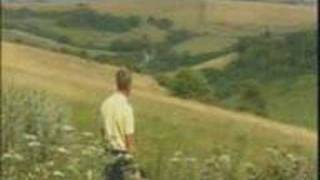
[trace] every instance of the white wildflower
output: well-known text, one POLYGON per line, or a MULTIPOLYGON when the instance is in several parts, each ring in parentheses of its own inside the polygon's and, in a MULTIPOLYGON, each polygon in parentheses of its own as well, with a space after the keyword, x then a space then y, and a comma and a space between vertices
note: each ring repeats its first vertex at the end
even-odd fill
POLYGON ((29 145, 27 146, 32 147, 37 147, 41 146, 41 143, 37 141, 33 141, 27 144, 29 145))
POLYGON ((93 137, 94 136, 93 133, 89 132, 83 132, 82 135, 86 137, 93 137))
POLYGON ((75 128, 74 127, 69 125, 66 125, 62 127, 62 130, 67 132, 71 132, 75 130, 75 128))
POLYGON ((231 159, 229 155, 223 154, 225 155, 221 155, 219 158, 219 161, 225 164, 230 164, 231 163, 231 159))
POLYGON ((93 174, 92 170, 88 170, 86 174, 87 175, 87 179, 90 180, 94 179, 93 178, 93 174))
POLYGON ((174 155, 174 156, 179 157, 177 156, 182 156, 183 155, 182 151, 176 151, 174 155))
POLYGON ((12 159, 13 158, 13 154, 9 153, 4 153, 2 156, 2 158, 3 160, 8 159, 12 159))
POLYGON ((81 154, 84 155, 91 155, 91 152, 89 150, 85 149, 81 151, 81 154))
POLYGON ((293 161, 297 161, 297 159, 294 155, 289 153, 288 155, 287 153, 287 157, 289 160, 295 162, 293 161))
POLYGON ((59 171, 55 171, 54 170, 53 175, 59 177, 64 177, 65 176, 63 172, 59 171))
POLYGON ((198 159, 191 157, 187 157, 189 158, 185 158, 185 161, 191 163, 195 163, 197 160, 198 159))
POLYGON ((249 162, 248 162, 244 164, 244 168, 248 170, 251 170, 255 168, 255 165, 249 162))
POLYGON ((174 157, 170 159, 170 162, 175 163, 179 162, 180 160, 180 158, 176 157, 174 157))
POLYGON ((27 140, 34 141, 37 139, 37 136, 36 136, 32 134, 25 134, 24 133, 23 138, 27 140))
POLYGON ((40 167, 38 165, 35 169, 35 172, 40 172, 40 167))
POLYGON ((13 156, 14 159, 18 161, 23 161, 24 159, 25 158, 21 155, 17 153, 14 153, 13 156))
POLYGON ((46 165, 50 167, 54 166, 54 161, 50 161, 45 164, 48 164, 46 165))
POLYGON ((63 154, 69 154, 69 152, 66 148, 62 147, 58 147, 60 148, 57 148, 57 151, 63 154))
POLYGON ((273 155, 278 155, 279 154, 279 150, 278 152, 275 148, 268 148, 265 150, 273 155))
POLYGON ((216 162, 216 158, 214 157, 212 157, 208 159, 205 161, 207 164, 212 164, 216 162))

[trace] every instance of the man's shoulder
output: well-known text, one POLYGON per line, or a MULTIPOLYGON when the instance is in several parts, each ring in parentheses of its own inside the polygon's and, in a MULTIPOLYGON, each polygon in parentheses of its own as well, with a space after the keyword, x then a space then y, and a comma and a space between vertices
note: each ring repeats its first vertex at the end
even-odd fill
POLYGON ((111 101, 114 101, 112 100, 114 95, 111 95, 107 97, 102 101, 101 106, 101 108, 105 107, 106 105, 110 104, 111 101))
POLYGON ((123 106, 124 105, 128 105, 130 106, 125 97, 119 93, 115 93, 106 98, 105 99, 102 103, 102 106, 111 105, 119 105, 123 106))

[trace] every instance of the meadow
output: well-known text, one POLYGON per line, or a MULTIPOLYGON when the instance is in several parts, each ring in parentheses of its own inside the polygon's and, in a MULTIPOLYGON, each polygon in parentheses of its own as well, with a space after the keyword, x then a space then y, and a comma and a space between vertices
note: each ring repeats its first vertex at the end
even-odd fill
MULTIPOLYGON (((260 172, 280 174, 272 170, 268 171, 263 168, 271 169, 275 167, 290 167, 282 164, 282 160, 279 160, 279 164, 268 164, 267 159, 272 158, 266 150, 275 147, 276 155, 278 151, 291 154, 289 157, 305 157, 308 165, 300 167, 303 169, 309 166, 314 167, 316 156, 316 137, 315 133, 302 128, 281 124, 271 120, 250 114, 225 110, 214 106, 210 106, 189 100, 183 100, 172 97, 153 80, 147 76, 135 74, 134 88, 132 102, 134 104, 137 123, 137 146, 139 150, 137 156, 141 164, 154 179, 171 179, 177 175, 177 179, 185 179, 183 165, 181 170, 170 172, 170 166, 169 159, 176 156, 197 158, 200 163, 200 168, 211 155, 217 161, 231 158, 233 168, 231 173, 221 173, 225 175, 231 175, 238 179, 242 178, 247 179, 244 171, 246 162, 252 163, 260 172), (174 172, 182 172, 174 176, 174 172)), ((98 64, 79 58, 11 43, 3 43, 2 65, 4 85, 8 86, 12 84, 19 89, 36 89, 54 97, 59 101, 67 104, 70 114, 68 122, 80 132, 87 131, 92 133, 93 139, 98 140, 99 136, 96 120, 98 114, 97 110, 104 98, 112 92, 113 77, 116 67, 98 64)), ((104 162, 98 161, 92 165, 84 165, 85 161, 77 165, 93 169, 88 176, 97 175, 99 164, 104 162)), ((89 146, 85 143, 94 143, 90 141, 74 141, 76 147, 89 146)), ((73 144, 69 143, 63 147, 72 149, 73 144)), ((81 171, 79 176, 84 177, 86 171, 81 171)), ((295 174, 290 174, 286 177, 300 177, 295 174)), ((74 157, 86 158, 74 153, 74 157)), ((288 162, 285 156, 279 155, 284 158, 283 162, 288 162)), ((93 153, 95 157, 88 158, 97 159, 97 153, 93 153)), ((227 169, 213 171, 219 173, 227 169)), ((58 170, 67 174, 63 168, 58 170)), ((72 162, 64 164, 73 166, 72 162)), ((195 169, 195 174, 200 171, 195 169)), ((315 173, 309 173, 312 177, 315 173)), ((101 146, 97 145, 97 150, 101 146)), ((226 177, 222 178, 231 179, 226 177)))
POLYGON ((5 110, 1 115, 4 120, 5 144, 0 164, 5 164, 4 175, 8 180, 32 179, 78 179, 95 180, 101 178, 102 169, 111 159, 105 155, 97 121, 101 102, 114 91, 114 74, 120 66, 126 66, 134 71, 133 93, 130 99, 135 109, 137 154, 138 163, 145 169, 152 180, 209 180, 213 179, 230 180, 305 180, 315 180, 317 152, 316 117, 315 57, 317 53, 315 46, 315 6, 296 4, 292 0, 277 2, 270 0, 246 1, 209 1, 202 3, 192 0, 171 1, 145 0, 110 0, 107 4, 104 0, 87 3, 56 2, 52 3, 5 3, 1 8, 4 12, 1 30, 3 37, 1 44, 2 95, 5 99, 0 103, 5 110))

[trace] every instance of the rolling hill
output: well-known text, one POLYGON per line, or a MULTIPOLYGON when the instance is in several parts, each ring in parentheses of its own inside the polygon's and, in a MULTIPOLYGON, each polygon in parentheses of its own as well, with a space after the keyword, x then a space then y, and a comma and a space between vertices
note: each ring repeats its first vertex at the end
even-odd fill
MULTIPOLYGON (((159 145, 163 154, 172 154, 177 148, 201 156, 212 150, 217 144, 243 151, 243 158, 259 162, 264 158, 257 155, 263 152, 266 147, 277 146, 310 156, 313 160, 316 146, 316 134, 306 129, 283 124, 261 117, 245 113, 234 112, 188 100, 183 100, 170 96, 162 89, 148 76, 134 74, 134 87, 132 101, 136 111, 137 121, 138 143, 143 161, 148 163, 148 159, 160 152, 159 145), (197 152, 193 152, 195 147, 199 147, 197 152)), ((96 125, 94 119, 100 103, 113 89, 113 74, 117 68, 109 65, 102 66, 79 58, 11 43, 2 42, 2 79, 5 87, 11 85, 23 88, 33 88, 45 90, 69 103, 73 109, 73 123, 78 128, 96 132, 96 125)))
MULTIPOLYGON (((314 27, 316 22, 316 8, 307 6, 296 6, 292 5, 254 2, 230 1, 220 1, 208 2, 206 6, 202 7, 200 3, 196 1, 177 1, 174 3, 167 1, 152 1, 141 0, 137 1, 122 1, 92 2, 84 5, 84 7, 102 13, 110 13, 117 16, 126 17, 131 15, 135 15, 141 18, 143 23, 130 31, 123 33, 115 33, 96 31, 96 30, 62 27, 56 25, 55 16, 50 16, 50 19, 39 16, 32 17, 26 20, 21 19, 17 21, 10 19, 15 22, 14 27, 20 24, 18 28, 26 26, 23 30, 37 29, 40 28, 47 33, 40 34, 54 34, 68 37, 72 43, 79 46, 83 46, 91 43, 109 45, 112 40, 117 39, 125 39, 129 40, 135 37, 146 36, 152 41, 161 41, 165 40, 166 30, 155 28, 143 22, 149 17, 152 16, 156 18, 166 18, 174 23, 173 28, 189 30, 194 33, 198 33, 203 35, 196 36, 176 45, 174 49, 180 52, 188 51, 192 54, 197 54, 207 52, 218 51, 230 46, 236 42, 238 37, 247 36, 253 36, 262 32, 267 29, 275 33, 280 33, 299 30, 314 27), (29 24, 23 25, 25 21, 29 24)), ((37 12, 70 12, 70 11, 83 8, 83 6, 71 4, 56 4, 52 5, 42 4, 31 4, 26 6, 22 4, 5 4, 3 8, 21 8, 26 7, 32 9, 37 12)), ((5 20, 10 17, 3 16, 5 20)))

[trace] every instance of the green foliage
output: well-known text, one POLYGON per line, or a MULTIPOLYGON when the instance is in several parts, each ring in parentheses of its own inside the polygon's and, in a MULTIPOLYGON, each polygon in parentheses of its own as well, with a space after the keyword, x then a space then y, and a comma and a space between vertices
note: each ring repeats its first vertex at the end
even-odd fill
POLYGON ((10 87, 8 88, 2 89, 2 116, 3 128, 2 130, 4 150, 7 151, 14 148, 15 144, 21 140, 24 133, 28 134, 32 134, 38 137, 40 143, 46 144, 47 143, 54 143, 54 141, 59 141, 63 135, 61 133, 61 129, 62 125, 66 124, 67 118, 68 117, 62 105, 57 104, 53 102, 51 98, 47 98, 45 94, 40 92, 32 91, 21 91, 10 87))
POLYGON ((232 64, 228 69, 226 74, 228 74, 239 79, 246 79, 254 76, 260 80, 271 81, 275 79, 293 79, 301 75, 310 74, 315 74, 316 70, 316 41, 315 39, 316 35, 314 31, 305 31, 303 32, 299 32, 291 33, 280 36, 274 35, 268 38, 263 35, 259 37, 243 39, 240 39, 238 45, 239 59, 232 64))
MULTIPOLYGON (((65 50, 64 52, 78 56, 91 58, 99 62, 120 65, 129 66, 140 72, 145 72, 155 74, 161 72, 175 70, 183 66, 190 66, 211 59, 220 55, 230 50, 225 50, 217 52, 204 53, 191 56, 189 52, 178 52, 174 50, 174 46, 199 35, 186 29, 172 29, 173 23, 170 19, 149 17, 147 23, 157 26, 161 29, 165 28, 167 35, 163 41, 154 41, 147 35, 143 35, 139 37, 134 37, 128 38, 118 37, 107 40, 111 32, 123 32, 128 31, 139 26, 141 22, 141 18, 137 16, 130 16, 122 17, 109 14, 101 14, 87 8, 75 8, 77 9, 66 11, 37 11, 29 9, 4 9, 4 24, 5 28, 22 31, 52 40, 61 44, 65 50), (79 40, 79 37, 74 37, 69 33, 73 31, 79 33, 80 39, 84 36, 91 36, 91 32, 93 33, 92 37, 99 36, 98 44, 93 39, 79 40), (108 51, 112 52, 112 56, 100 52, 103 51, 108 51), (78 51, 87 51, 88 57, 85 54, 78 51), (71 46, 78 50, 73 50, 69 47, 64 46, 71 46), (99 51, 98 55, 91 51, 99 51), (145 57, 149 55, 149 60, 145 57), (99 37, 105 36, 106 38, 99 37)), ((47 47, 38 42, 29 44, 47 47)), ((110 36, 118 36, 116 33, 110 36)))
POLYGON ((160 18, 158 19, 152 16, 149 16, 147 20, 147 23, 156 27, 162 30, 167 30, 171 29, 174 24, 172 20, 165 18, 160 18))
POLYGON ((65 27, 72 27, 93 28, 99 30, 114 32, 125 32, 131 30, 131 29, 136 27, 140 25, 141 19, 137 16, 123 17, 119 17, 109 14, 100 14, 95 11, 88 9, 76 9, 78 10, 74 10, 67 13, 62 17, 57 20, 57 24, 60 26, 65 27))
POLYGON ((175 95, 187 98, 198 97, 205 95, 203 94, 208 94, 209 91, 208 86, 206 79, 202 76, 202 74, 196 71, 188 70, 180 70, 182 71, 178 72, 174 79, 170 80, 168 83, 168 87, 172 90, 175 95))
POLYGON ((167 42, 172 46, 187 40, 195 36, 195 34, 187 30, 181 29, 177 30, 173 30, 169 31, 169 33, 167 37, 167 42))
POLYGON ((276 148, 269 148, 266 150, 268 154, 268 158, 266 158, 266 162, 262 167, 257 167, 250 163, 247 164, 245 169, 248 179, 253 180, 269 180, 272 176, 272 179, 281 180, 291 179, 294 180, 309 180, 316 179, 316 174, 311 172, 315 172, 315 170, 310 164, 306 164, 306 160, 304 157, 300 157, 290 153, 280 150, 276 148))
POLYGON ((102 169, 107 160, 102 156, 104 151, 92 134, 88 132, 77 132, 74 127, 70 126, 68 122, 70 118, 66 105, 58 103, 56 99, 52 98, 43 92, 18 89, 14 87, 6 87, 2 92, 2 112, 1 116, 2 122, 2 126, 1 131, 2 135, 1 154, 2 178, 10 180, 25 179, 80 179, 84 177, 95 179, 101 178, 102 169))
POLYGON ((146 37, 141 37, 143 38, 137 39, 127 40, 117 39, 111 42, 110 45, 109 49, 112 51, 121 52, 121 51, 126 52, 141 51, 145 50, 149 48, 151 44, 150 40, 146 37))
MULTIPOLYGON (((273 106, 281 107, 273 103, 280 103, 273 99, 280 98, 278 94, 271 94, 267 92, 270 88, 270 84, 274 86, 272 90, 279 93, 288 92, 289 89, 291 94, 296 94, 290 101, 294 99, 310 99, 296 96, 304 94, 315 98, 316 93, 310 94, 302 93, 307 90, 303 88, 288 88, 297 84, 300 77, 309 76, 315 76, 316 68, 316 55, 315 32, 312 31, 298 32, 281 35, 275 35, 270 32, 264 33, 260 36, 254 37, 241 38, 234 49, 238 51, 239 58, 223 70, 207 69, 201 70, 202 76, 207 82, 207 86, 210 91, 205 91, 197 94, 198 99, 224 106, 229 108, 252 112, 264 116, 271 116, 277 119, 284 118, 284 122, 296 123, 305 126, 315 126, 310 124, 310 120, 314 123, 315 119, 311 120, 309 118, 314 116, 315 111, 311 108, 308 112, 300 112, 301 116, 293 115, 283 116, 280 109, 275 112, 273 106), (210 101, 207 100, 209 95, 210 101), (280 82, 288 82, 279 84, 280 82), (311 115, 303 115, 307 113, 311 115)), ((168 80, 162 78, 158 79, 162 85, 166 86, 174 92, 187 93, 165 81, 180 82, 181 78, 176 75, 168 80)), ((208 56, 216 55, 210 53, 207 55, 201 55, 195 59, 199 59, 208 56)), ((178 87, 184 87, 188 91, 196 90, 186 86, 178 85, 178 87)), ((300 107, 301 103, 294 104, 290 103, 291 108, 296 107, 300 107)), ((188 57, 186 62, 190 62, 193 57, 188 57)), ((192 84, 192 80, 183 82, 192 84)), ((285 101, 280 106, 284 108, 285 101)), ((291 111, 285 108, 283 112, 291 111)))
POLYGON ((262 98, 261 91, 259 88, 259 85, 255 80, 251 79, 252 80, 247 80, 242 82, 238 85, 239 87, 237 88, 238 90, 237 94, 240 96, 239 101, 240 102, 237 108, 240 110, 243 110, 252 111, 258 114, 263 115, 267 115, 266 112, 266 101, 262 98))

